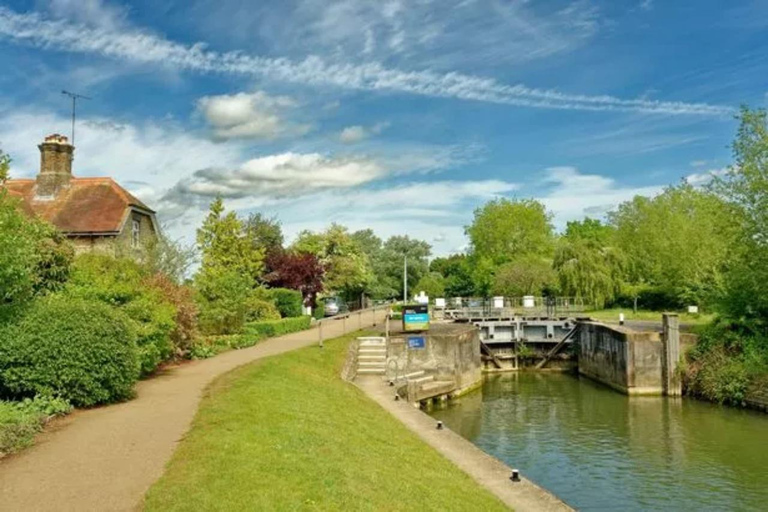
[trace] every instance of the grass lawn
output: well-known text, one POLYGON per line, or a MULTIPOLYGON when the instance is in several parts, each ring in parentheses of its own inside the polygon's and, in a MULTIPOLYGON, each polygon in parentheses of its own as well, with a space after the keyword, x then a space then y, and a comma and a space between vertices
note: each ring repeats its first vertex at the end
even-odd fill
POLYGON ((313 347, 266 359, 236 370, 215 381, 207 391, 191 429, 176 451, 164 476, 148 491, 145 506, 148 511, 186 510, 445 510, 490 511, 507 509, 497 499, 422 441, 355 387, 341 380, 339 373, 352 335, 326 342, 324 350, 313 347))
MULTIPOLYGON (((620 312, 625 314, 625 321, 655 321, 660 323, 662 318, 662 312, 655 311, 639 310, 635 314, 631 308, 616 308, 609 309, 590 311, 583 313, 597 320, 604 321, 618 322, 620 312)), ((703 314, 693 315, 686 312, 678 313, 681 323, 700 325, 706 324, 710 322, 714 319, 714 314, 703 314)))

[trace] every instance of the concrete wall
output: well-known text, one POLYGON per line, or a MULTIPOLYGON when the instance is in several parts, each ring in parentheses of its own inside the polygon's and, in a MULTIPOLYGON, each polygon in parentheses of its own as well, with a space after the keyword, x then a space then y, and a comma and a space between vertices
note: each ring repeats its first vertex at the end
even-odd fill
POLYGON ((662 347, 659 334, 654 332, 636 332, 620 326, 611 326, 595 322, 583 322, 578 335, 579 345, 579 373, 594 379, 627 394, 649 394, 658 395, 662 394, 662 375, 661 371, 662 347))
POLYGON ((433 324, 428 331, 421 333, 392 333, 391 356, 397 357, 400 362, 401 374, 424 370, 427 375, 433 375, 437 381, 455 381, 457 393, 476 386, 482 381, 482 366, 478 330, 470 324, 433 324), (424 348, 409 348, 407 339, 413 336, 424 336, 426 342, 424 348))

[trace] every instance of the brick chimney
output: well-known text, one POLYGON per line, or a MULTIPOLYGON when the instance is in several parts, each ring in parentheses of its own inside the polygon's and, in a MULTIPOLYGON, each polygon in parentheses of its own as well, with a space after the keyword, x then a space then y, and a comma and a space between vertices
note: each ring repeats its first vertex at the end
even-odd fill
POLYGON ((44 141, 38 147, 41 154, 41 163, 39 173, 37 177, 36 196, 41 197, 55 197, 61 189, 67 188, 72 177, 72 164, 74 148, 68 141, 67 137, 57 134, 46 136, 44 141))

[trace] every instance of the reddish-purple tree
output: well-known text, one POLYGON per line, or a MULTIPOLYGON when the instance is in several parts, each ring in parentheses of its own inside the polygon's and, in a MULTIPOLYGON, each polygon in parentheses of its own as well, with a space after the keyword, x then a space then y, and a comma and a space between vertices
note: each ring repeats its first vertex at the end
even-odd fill
POLYGON ((282 250, 274 250, 267 255, 266 264, 268 272, 263 278, 271 287, 279 287, 292 289, 300 291, 303 295, 305 304, 314 307, 316 306, 316 296, 323 291, 323 279, 325 270, 322 264, 315 255, 304 252, 293 253, 282 250))

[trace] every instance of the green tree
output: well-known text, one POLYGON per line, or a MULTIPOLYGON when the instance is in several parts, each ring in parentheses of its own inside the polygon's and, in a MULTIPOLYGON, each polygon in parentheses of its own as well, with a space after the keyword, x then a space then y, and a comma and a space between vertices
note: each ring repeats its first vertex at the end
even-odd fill
POLYGON ((631 285, 651 285, 671 303, 659 306, 672 307, 677 305, 706 303, 715 299, 723 290, 723 275, 735 237, 736 232, 730 208, 715 194, 684 183, 677 186, 669 187, 661 194, 653 198, 637 197, 620 205, 617 209, 609 214, 610 223, 616 228, 615 238, 616 248, 626 255, 627 283, 631 285))
POLYGON ((551 261, 536 255, 527 255, 518 258, 501 266, 496 270, 491 292, 495 295, 509 297, 517 297, 527 295, 544 295, 555 287, 556 276, 552 268, 551 261))
POLYGON ((445 293, 447 297, 469 297, 475 294, 471 270, 469 266, 468 257, 464 254, 456 254, 446 257, 440 257, 433 259, 430 265, 430 271, 439 273, 445 277, 445 293))
POLYGON ((245 225, 234 212, 224 213, 223 200, 219 197, 212 202, 209 213, 202 226, 197 230, 197 242, 202 258, 201 272, 213 272, 234 271, 248 277, 252 281, 252 286, 256 286, 264 270, 264 248, 254 248, 251 240, 247 235, 245 225))
POLYGON ((726 275, 726 291, 722 308, 731 318, 751 320, 765 326, 768 315, 768 113, 764 110, 750 110, 744 107, 738 117, 740 124, 732 149, 735 162, 725 177, 715 180, 711 188, 723 197, 732 207, 729 220, 738 226, 737 242, 734 246, 732 262, 726 275))
MULTIPOLYGON (((471 255, 478 260, 489 260, 491 265, 497 266, 519 257, 532 254, 550 257, 553 249, 554 237, 551 216, 542 203, 532 199, 512 199, 500 198, 489 202, 475 210, 472 224, 464 228, 471 244, 471 255)), ((486 261, 481 265, 488 265, 486 261)))
POLYGON ((0 151, 0 186, 8 179, 9 175, 10 165, 11 161, 10 157, 1 150, 0 151))
POLYGON ((409 295, 419 292, 413 288, 429 270, 429 264, 428 259, 431 254, 431 246, 426 242, 405 236, 391 236, 383 245, 378 264, 382 274, 379 278, 389 290, 395 290, 395 295, 389 298, 402 297, 403 293, 403 281, 404 261, 407 257, 407 272, 409 287, 409 295))
POLYGON ((350 235, 353 239, 368 258, 373 276, 365 290, 366 294, 376 299, 387 299, 397 296, 397 289, 392 287, 392 284, 387 277, 387 266, 382 255, 383 241, 370 229, 356 231, 350 235))
POLYGON ((261 250, 266 254, 275 250, 283 249, 284 238, 280 221, 275 217, 270 218, 260 213, 252 213, 245 222, 245 232, 247 237, 251 242, 252 246, 256 251, 261 250))
POLYGON ((440 273, 434 272, 430 272, 421 277, 421 278, 413 289, 414 293, 424 292, 431 300, 438 298, 445 298, 445 279, 440 273))
POLYGON ((604 224, 599 220, 588 217, 580 221, 571 221, 567 222, 566 230, 563 237, 568 240, 580 240, 594 242, 602 246, 606 246, 612 243, 615 230, 613 226, 604 224))
POLYGON ((553 266, 557 274, 560 290, 563 295, 585 300, 588 304, 600 309, 616 298, 623 289, 623 271, 624 267, 623 254, 612 247, 604 245, 593 237, 581 238, 571 238, 565 237, 559 245, 554 258, 553 266))
POLYGON ((314 254, 318 258, 325 269, 324 286, 326 290, 342 294, 348 298, 356 297, 365 291, 373 277, 372 271, 368 257, 349 233, 347 228, 334 223, 326 231, 319 233, 304 231, 299 234, 292 247, 293 251, 314 254))

